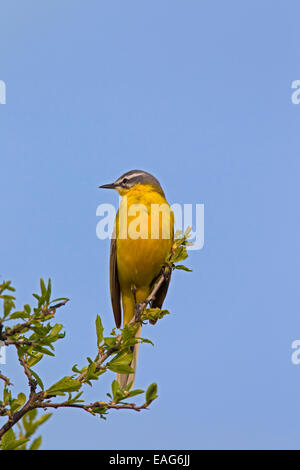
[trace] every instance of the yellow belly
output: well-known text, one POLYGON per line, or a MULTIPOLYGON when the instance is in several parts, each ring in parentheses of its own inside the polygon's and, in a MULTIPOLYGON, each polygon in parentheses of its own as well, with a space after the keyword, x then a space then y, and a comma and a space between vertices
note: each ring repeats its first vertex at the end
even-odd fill
POLYGON ((159 226, 155 227, 151 221, 151 204, 167 204, 163 196, 152 190, 146 192, 144 187, 130 191, 127 195, 127 214, 130 213, 131 205, 143 203, 147 210, 147 214, 143 219, 148 221, 148 225, 147 238, 140 238, 132 239, 130 231, 131 224, 136 217, 128 215, 126 221, 119 216, 122 207, 123 199, 117 217, 117 263, 120 286, 122 296, 123 314, 123 320, 124 324, 128 323, 134 315, 134 299, 131 287, 136 286, 136 299, 138 303, 145 299, 149 294, 152 281, 159 273, 167 255, 171 250, 173 242, 173 228, 174 224, 173 213, 170 211, 170 234, 169 238, 164 238, 162 227, 164 222, 163 215, 158 219, 154 219, 159 226), (158 238, 151 238, 151 227, 158 236, 158 238), (120 225, 122 220, 126 227, 126 236, 120 225))

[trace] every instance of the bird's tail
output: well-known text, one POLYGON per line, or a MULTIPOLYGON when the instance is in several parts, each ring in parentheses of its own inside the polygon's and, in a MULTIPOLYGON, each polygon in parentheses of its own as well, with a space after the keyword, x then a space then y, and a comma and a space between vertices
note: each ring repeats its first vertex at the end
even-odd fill
MULTIPOLYGON (((136 343, 132 348, 133 352, 133 358, 131 364, 130 362, 130 367, 134 369, 134 373, 128 374, 117 374, 117 380, 120 386, 123 390, 128 386, 131 381, 132 383, 130 388, 132 388, 134 382, 137 363, 138 354, 140 343, 136 343)), ((141 334, 141 327, 140 325, 135 335, 136 338, 139 338, 141 334)))

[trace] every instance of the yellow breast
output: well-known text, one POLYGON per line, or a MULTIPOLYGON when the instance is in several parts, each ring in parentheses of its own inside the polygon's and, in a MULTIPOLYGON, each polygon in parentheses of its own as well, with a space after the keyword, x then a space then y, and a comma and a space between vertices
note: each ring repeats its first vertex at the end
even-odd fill
POLYGON ((151 284, 153 280, 159 273, 167 255, 170 251, 173 243, 174 217, 169 205, 163 195, 157 191, 150 185, 136 185, 123 196, 116 219, 117 249, 117 259, 118 273, 124 308, 124 296, 132 296, 131 287, 134 285, 137 289, 137 302, 143 300, 148 295, 151 284))

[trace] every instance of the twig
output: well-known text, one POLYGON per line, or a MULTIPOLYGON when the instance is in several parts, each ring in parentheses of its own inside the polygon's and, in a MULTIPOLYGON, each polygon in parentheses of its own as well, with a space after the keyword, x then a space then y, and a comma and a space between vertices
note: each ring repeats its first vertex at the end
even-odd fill
POLYGON ((8 386, 13 384, 11 383, 9 378, 0 373, 0 379, 2 379, 8 386))
POLYGON ((7 346, 9 345, 22 346, 26 345, 31 346, 35 344, 37 344, 38 346, 39 342, 38 341, 34 341, 26 340, 22 338, 23 339, 17 340, 9 340, 11 339, 4 340, 4 344, 7 346))
MULTIPOLYGON (((19 358, 19 361, 24 370, 24 372, 28 380, 28 382, 30 390, 30 397, 32 397, 35 393, 37 384, 35 380, 34 380, 31 372, 29 368, 26 363, 26 362, 23 358, 19 358)), ((17 348, 18 350, 18 345, 17 348)))
POLYGON ((172 264, 166 264, 162 269, 162 273, 155 284, 154 285, 152 290, 148 297, 143 301, 138 304, 136 304, 135 309, 136 313, 133 319, 130 323, 136 323, 140 322, 141 314, 146 307, 153 301, 155 300, 156 296, 156 295, 164 281, 170 276, 170 272, 174 269, 172 264))
MULTIPOLYGON (((32 325, 33 322, 38 320, 40 318, 36 317, 31 317, 30 319, 25 322, 18 324, 13 327, 1 332, 1 340, 5 341, 6 340, 10 337, 16 335, 14 334, 19 333, 24 330, 29 329, 32 325)), ((65 305, 69 300, 70 299, 67 299, 53 306, 51 306, 46 309, 41 311, 39 314, 43 316, 54 315, 56 309, 61 307, 65 305)), ((10 343, 8 344, 12 344, 14 343, 10 343)))
POLYGON ((67 297, 66 299, 50 307, 49 306, 49 310, 56 310, 56 309, 61 307, 65 305, 69 300, 67 297))
POLYGON ((102 401, 98 401, 90 404, 66 403, 68 402, 56 403, 47 402, 45 403, 39 403, 35 408, 56 408, 54 409, 66 407, 83 409, 84 410, 90 412, 97 408, 102 407, 109 409, 124 409, 133 410, 138 412, 143 409, 147 409, 148 404, 146 403, 140 406, 136 406, 134 403, 122 404, 118 405, 118 404, 104 402, 102 401))
MULTIPOLYGON (((98 370, 102 367, 101 366, 106 359, 119 349, 119 344, 120 346, 122 336, 120 334, 117 338, 117 341, 115 346, 114 346, 104 353, 104 351, 99 357, 99 353, 95 360, 94 362, 95 362, 97 366, 97 370, 98 370)), ((84 382, 83 381, 87 374, 87 371, 85 371, 76 379, 80 382, 84 382)))
POLYGON ((2 331, 1 339, 5 341, 8 337, 15 335, 15 334, 27 329, 29 329, 32 324, 33 320, 34 319, 30 319, 30 320, 14 326, 14 327, 7 329, 9 330, 2 331))

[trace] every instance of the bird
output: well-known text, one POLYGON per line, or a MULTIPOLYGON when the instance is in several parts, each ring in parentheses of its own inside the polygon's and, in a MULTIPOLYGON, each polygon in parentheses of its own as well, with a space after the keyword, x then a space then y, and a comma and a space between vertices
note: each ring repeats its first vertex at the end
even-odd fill
MULTIPOLYGON (((135 305, 145 300, 150 293, 153 286, 160 274, 167 255, 171 252, 174 238, 174 215, 166 199, 165 194, 157 178, 144 170, 132 170, 125 173, 112 183, 99 186, 99 188, 116 190, 121 197, 120 207, 116 215, 113 232, 111 239, 109 271, 111 301, 116 327, 120 328, 123 322, 123 329, 133 318, 135 314, 135 305)), ((123 374, 117 374, 117 380, 122 390, 131 389, 134 382, 139 346, 139 342, 132 347, 133 359, 130 365, 135 373, 123 374)), ((161 308, 168 290, 171 276, 164 280, 151 304, 152 308, 161 308)), ((138 339, 141 334, 141 324, 135 334, 138 339)))

